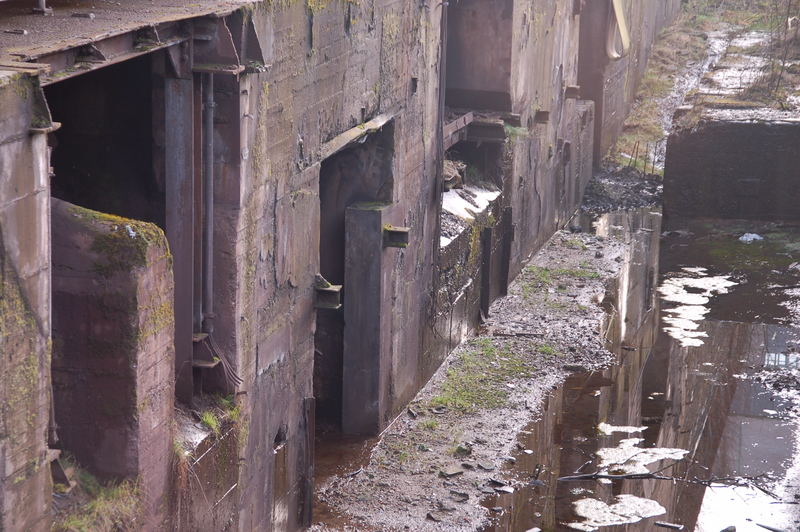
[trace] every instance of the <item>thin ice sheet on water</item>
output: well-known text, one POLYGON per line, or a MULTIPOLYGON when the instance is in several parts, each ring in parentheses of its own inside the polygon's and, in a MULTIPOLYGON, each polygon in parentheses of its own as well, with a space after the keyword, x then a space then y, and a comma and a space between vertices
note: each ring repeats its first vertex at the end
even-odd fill
POLYGON ((589 498, 579 500, 574 503, 575 513, 584 520, 568 524, 569 528, 588 532, 596 530, 601 527, 635 523, 643 519, 666 514, 666 509, 656 501, 627 494, 622 494, 615 498, 615 502, 610 505, 600 500, 589 498))
POLYGON ((598 425, 598 431, 605 435, 611 435, 618 432, 627 433, 635 433, 644 431, 648 427, 644 426, 639 427, 633 426, 614 426, 604 422, 603 422, 598 425))
POLYGON ((689 452, 683 449, 658 447, 644 448, 638 446, 643 440, 639 438, 622 439, 617 447, 599 449, 596 454, 600 460, 599 469, 618 474, 646 474, 650 472, 647 466, 652 463, 667 459, 674 460, 680 460, 689 452))

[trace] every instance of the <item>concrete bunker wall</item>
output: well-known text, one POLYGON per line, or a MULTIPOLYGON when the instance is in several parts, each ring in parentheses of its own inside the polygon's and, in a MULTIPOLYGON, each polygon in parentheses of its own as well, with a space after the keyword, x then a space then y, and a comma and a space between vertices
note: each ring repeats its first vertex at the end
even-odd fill
POLYGON ((800 220, 800 188, 797 183, 800 176, 800 122, 794 121, 783 122, 735 121, 705 119, 693 127, 681 129, 670 135, 667 148, 664 184, 664 212, 668 216, 735 218, 769 220, 800 220))
POLYGON ((510 264, 510 277, 514 278, 527 258, 544 244, 556 230, 565 225, 579 205, 585 186, 592 175, 591 150, 595 117, 593 103, 578 99, 584 96, 568 89, 578 85, 579 30, 587 23, 583 11, 576 9, 576 4, 568 2, 550 2, 531 5, 519 1, 514 15, 514 34, 519 35, 514 48, 513 88, 514 110, 519 113, 522 129, 512 130, 509 141, 513 143, 513 156, 510 179, 504 190, 504 195, 513 212, 515 233, 510 264))
POLYGON ((36 129, 45 125, 40 115, 42 100, 35 78, 0 70, 0 177, 0 372, 4 376, 0 391, 0 530, 48 531, 52 484, 50 476, 48 447, 50 399, 50 266, 49 191, 46 135, 36 129))
MULTIPOLYGON (((361 142, 348 147, 322 161, 320 169, 320 275, 328 282, 342 287, 338 308, 326 308, 317 293, 317 324, 315 338, 314 393, 318 423, 330 422, 341 427, 342 421, 343 394, 348 387, 344 380, 345 353, 356 356, 354 344, 347 350, 344 345, 371 328, 354 315, 347 319, 348 312, 365 303, 361 299, 364 291, 380 292, 377 287, 353 272, 353 268, 360 268, 363 258, 354 257, 366 243, 353 232, 358 227, 350 227, 352 216, 348 210, 350 206, 361 203, 390 202, 393 187, 392 170, 394 128, 388 123, 383 129, 369 135, 361 142), (347 323, 358 330, 355 336, 345 334, 347 323)), ((376 306, 370 305, 370 312, 375 313, 376 306)), ((359 365, 369 366, 362 360, 359 365)))
POLYGON ((681 10, 681 0, 624 0, 622 4, 625 22, 629 31, 631 44, 630 50, 620 58, 610 58, 607 43, 609 32, 616 33, 615 44, 618 52, 622 52, 618 26, 611 1, 584 2, 581 14, 579 83, 582 98, 595 102, 597 119, 595 125, 594 162, 597 166, 622 131, 623 124, 635 99, 636 92, 646 69, 652 45, 661 30, 672 22, 681 10))
POLYGON ((446 104, 451 107, 511 111, 512 25, 515 0, 497 0, 488 2, 483 0, 462 0, 448 5, 446 96, 446 104))

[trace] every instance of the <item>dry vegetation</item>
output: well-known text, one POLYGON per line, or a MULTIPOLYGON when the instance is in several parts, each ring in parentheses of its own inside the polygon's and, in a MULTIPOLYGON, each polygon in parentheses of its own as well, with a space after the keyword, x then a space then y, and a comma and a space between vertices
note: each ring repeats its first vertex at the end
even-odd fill
MULTIPOLYGON (((800 0, 690 0, 685 4, 683 12, 674 24, 662 32, 653 49, 646 72, 639 87, 636 101, 622 133, 609 155, 612 161, 621 164, 630 164, 630 159, 626 155, 645 152, 646 147, 665 142, 665 134, 658 107, 660 101, 669 96, 677 78, 691 62, 701 61, 707 55, 707 32, 727 26, 742 31, 758 30, 772 32, 773 40, 767 50, 759 51, 769 59, 768 67, 762 79, 737 100, 782 108, 790 96, 800 84, 800 65, 794 64, 800 57, 799 21, 792 29, 787 22, 790 16, 800 15, 800 0)), ((637 166, 644 167, 644 157, 640 156, 637 166)))

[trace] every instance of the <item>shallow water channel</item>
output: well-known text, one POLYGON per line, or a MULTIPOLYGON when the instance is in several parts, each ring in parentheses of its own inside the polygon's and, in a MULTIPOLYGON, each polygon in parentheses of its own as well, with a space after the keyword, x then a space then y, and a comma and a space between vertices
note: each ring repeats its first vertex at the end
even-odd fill
POLYGON ((659 212, 646 210, 604 216, 591 225, 598 234, 622 236, 632 242, 617 289, 619 300, 606 302, 614 317, 608 325, 609 348, 617 357, 616 364, 601 372, 575 374, 549 396, 539 418, 519 435, 518 450, 503 474, 515 491, 488 496, 484 503, 494 517, 489 531, 566 530, 662 530, 677 529, 719 532, 733 526, 737 532, 752 530, 800 531, 800 470, 798 402, 791 390, 782 392, 762 376, 782 372, 791 379, 800 362, 800 310, 800 229, 799 225, 712 220, 670 221, 668 230, 659 212), (764 238, 747 244, 738 239, 747 232, 764 238), (584 478, 595 473, 625 478, 584 478))

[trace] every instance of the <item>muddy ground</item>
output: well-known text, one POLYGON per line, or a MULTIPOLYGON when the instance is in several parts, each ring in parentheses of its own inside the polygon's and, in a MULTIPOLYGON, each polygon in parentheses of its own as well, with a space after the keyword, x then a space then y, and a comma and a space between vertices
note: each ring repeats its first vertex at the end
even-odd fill
POLYGON ((608 317, 601 307, 609 281, 617 276, 625 246, 619 241, 563 231, 555 235, 510 287, 508 296, 495 302, 481 334, 457 348, 408 408, 383 434, 364 464, 359 462, 355 451, 349 463, 340 464, 339 474, 321 481, 317 494, 324 524, 316 524, 314 530, 476 530, 488 523, 489 511, 479 504, 486 495, 513 489, 497 472, 516 449, 517 433, 536 418, 542 398, 573 371, 599 367, 609 362, 610 354, 604 349, 603 327, 608 317))

